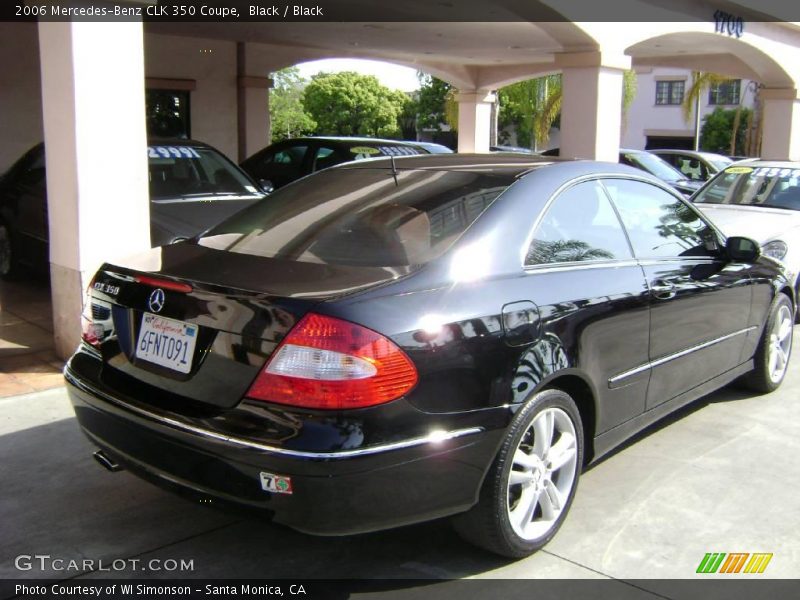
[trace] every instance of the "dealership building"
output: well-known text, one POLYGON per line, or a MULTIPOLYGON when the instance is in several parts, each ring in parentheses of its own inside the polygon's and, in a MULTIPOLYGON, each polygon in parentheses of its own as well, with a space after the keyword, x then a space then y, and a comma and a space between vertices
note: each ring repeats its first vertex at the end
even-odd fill
MULTIPOLYGON (((267 144, 270 130, 269 105, 270 72, 306 61, 327 58, 368 58, 409 66, 439 77, 457 87, 459 152, 488 152, 495 90, 515 82, 553 73, 564 75, 560 141, 562 156, 616 161, 624 127, 620 113, 623 71, 634 68, 670 97, 680 85, 654 82, 682 81, 687 88, 691 71, 715 72, 740 81, 743 90, 753 81, 761 103, 761 157, 800 160, 800 25, 775 12, 775 21, 764 21, 770 2, 765 2, 757 15, 742 1, 675 2, 658 9, 645 0, 629 0, 624 18, 642 20, 634 22, 600 22, 587 19, 579 2, 559 2, 550 20, 541 20, 541 3, 475 1, 487 14, 486 22, 461 22, 456 7, 422 2, 403 3, 402 7, 384 6, 388 19, 374 22, 272 22, 146 22, 135 20, 108 22, 0 22, 0 49, 6 58, 0 73, 0 171, 33 145, 45 140, 52 295, 56 349, 66 357, 79 339, 82 292, 100 262, 147 249, 150 245, 145 97, 174 99, 192 137, 214 145, 233 159, 242 159, 267 144)), ((649 136, 691 135, 691 125, 654 126, 649 136)), ((360 4, 344 0, 336 5, 352 5, 354 15, 360 4)), ((657 105, 655 96, 640 101, 657 105)))

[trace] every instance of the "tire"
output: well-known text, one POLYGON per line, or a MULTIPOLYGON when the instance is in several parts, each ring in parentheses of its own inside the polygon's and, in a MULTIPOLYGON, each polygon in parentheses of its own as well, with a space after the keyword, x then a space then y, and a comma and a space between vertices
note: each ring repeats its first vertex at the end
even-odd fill
POLYGON ((17 276, 19 269, 15 256, 13 238, 11 231, 4 221, 0 220, 0 278, 7 280, 12 280, 17 276))
POLYGON ((468 542, 505 557, 520 558, 531 554, 546 545, 555 535, 565 518, 573 500, 583 462, 584 444, 582 422, 576 406, 570 396, 561 390, 549 389, 535 394, 514 417, 500 450, 486 476, 481 489, 478 503, 468 512, 453 518, 453 525, 460 536, 468 542), (560 466, 554 469, 549 465, 557 461, 560 466))
POLYGON ((744 385, 755 392, 768 393, 774 391, 781 385, 786 373, 792 349, 792 335, 795 318, 795 309, 789 297, 781 293, 776 296, 771 305, 767 321, 754 357, 754 369, 743 378, 744 385))

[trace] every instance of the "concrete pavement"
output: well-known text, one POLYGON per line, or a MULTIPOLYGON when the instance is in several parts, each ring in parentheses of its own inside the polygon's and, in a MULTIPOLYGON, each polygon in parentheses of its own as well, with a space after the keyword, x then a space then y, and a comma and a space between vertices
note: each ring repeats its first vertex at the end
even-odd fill
POLYGON ((264 578, 610 578, 617 579, 692 578, 705 552, 769 552, 775 554, 764 574, 728 576, 742 578, 795 578, 800 571, 800 504, 796 492, 800 475, 800 367, 796 358, 780 391, 759 398, 730 387, 696 403, 649 430, 583 475, 574 505, 564 527, 546 549, 523 561, 506 561, 466 545, 442 521, 385 532, 342 538, 312 538, 245 513, 224 511, 178 498, 123 472, 111 475, 91 460, 92 447, 78 429, 63 388, 0 400, 0 448, 3 488, 0 504, 4 540, 0 552, 0 578, 57 577, 107 577, 110 573, 15 569, 15 556, 45 554, 54 558, 103 560, 128 559, 193 560, 194 571, 175 573, 124 571, 115 575, 146 577, 264 578))

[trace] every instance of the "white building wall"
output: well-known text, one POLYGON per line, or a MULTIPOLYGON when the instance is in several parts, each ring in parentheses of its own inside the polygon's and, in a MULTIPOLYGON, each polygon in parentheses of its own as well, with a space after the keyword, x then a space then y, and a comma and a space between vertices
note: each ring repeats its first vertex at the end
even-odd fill
MULTIPOLYGON (((145 75, 149 78, 182 79, 194 80, 196 88, 190 93, 191 137, 213 145, 235 161, 237 157, 237 90, 236 43, 185 37, 145 34, 145 75)), ((6 171, 25 151, 43 140, 40 67, 37 27, 35 23, 0 23, 0 55, 13 58, 5 61, 0 69, 0 114, 5 117, 0 119, 0 174, 6 171)), ((107 133, 113 136, 114 124, 110 122, 107 133)))
POLYGON ((38 36, 36 23, 0 23, 0 56, 4 57, 0 73, 0 173, 4 172, 26 151, 43 140, 41 91, 38 36))
MULTIPOLYGON (((688 123, 683 117, 680 105, 656 105, 656 82, 660 80, 685 78, 685 94, 689 91, 691 84, 691 71, 673 68, 636 68, 637 76, 637 94, 629 109, 627 116, 623 123, 622 147, 634 149, 644 149, 648 135, 694 138, 694 111, 688 123)), ((717 107, 728 109, 735 108, 735 105, 708 105, 708 93, 704 92, 700 99, 701 128, 703 117, 712 112, 717 107)), ((753 108, 753 92, 748 88, 749 80, 743 79, 740 87, 744 106, 753 108)))
POLYGON ((237 157, 238 144, 237 137, 237 87, 236 42, 151 34, 146 34, 144 43, 145 49, 145 73, 147 78, 181 79, 195 80, 196 86, 190 95, 191 138, 211 144, 235 161, 237 157))

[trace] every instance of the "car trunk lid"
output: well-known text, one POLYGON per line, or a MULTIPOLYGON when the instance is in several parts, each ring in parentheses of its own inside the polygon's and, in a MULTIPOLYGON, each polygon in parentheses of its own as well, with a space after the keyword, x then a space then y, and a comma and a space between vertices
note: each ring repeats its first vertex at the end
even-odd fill
POLYGON ((146 402, 228 408, 238 403, 261 368, 283 338, 299 319, 319 303, 379 285, 398 276, 396 270, 338 266, 282 260, 226 252, 185 243, 154 249, 120 264, 102 266, 91 287, 91 305, 84 314, 91 314, 94 330, 98 332, 96 346, 103 356, 103 382, 146 402))

